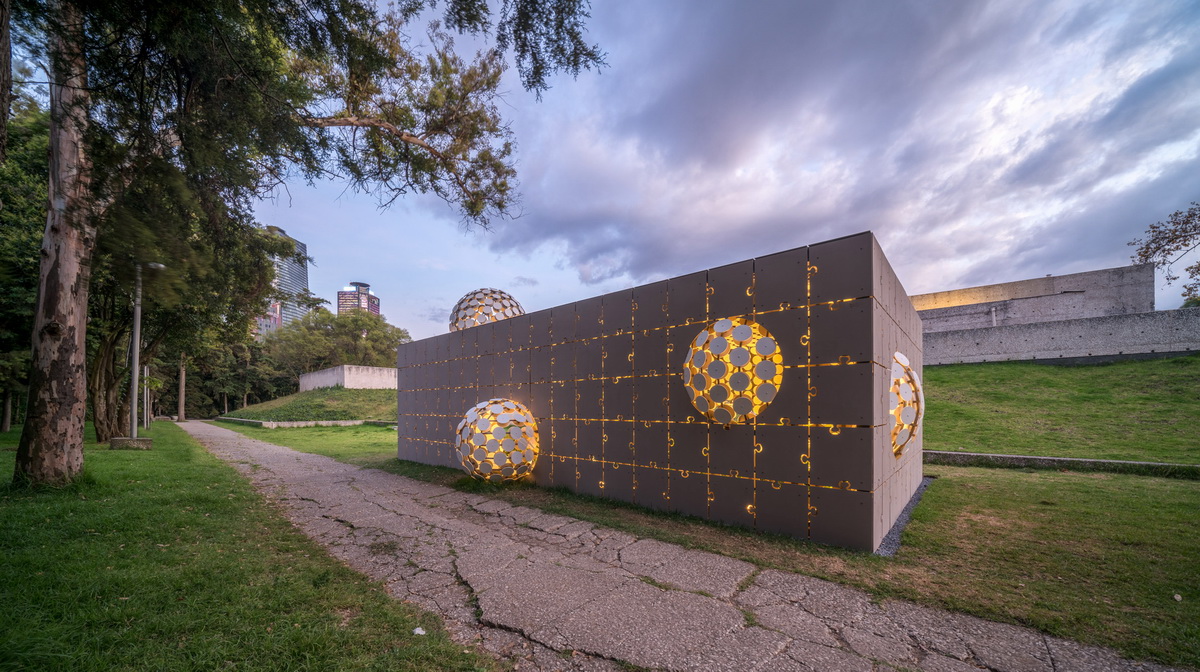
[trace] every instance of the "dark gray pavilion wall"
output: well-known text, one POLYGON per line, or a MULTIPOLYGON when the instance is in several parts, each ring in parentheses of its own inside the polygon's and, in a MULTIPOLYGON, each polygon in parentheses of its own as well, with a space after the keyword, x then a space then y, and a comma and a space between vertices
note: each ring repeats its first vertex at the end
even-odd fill
POLYGON ((497 396, 526 403, 537 419, 541 445, 535 482, 832 544, 874 550, 921 479, 919 435, 898 460, 892 455, 888 396, 892 352, 903 351, 920 372, 920 322, 873 236, 866 233, 670 279, 400 346, 398 362, 399 458, 454 467, 454 429, 470 405, 497 396), (693 407, 682 385, 683 361, 695 336, 705 325, 720 318, 741 316, 759 322, 779 342, 785 375, 776 398, 753 423, 725 427, 711 423, 693 407))

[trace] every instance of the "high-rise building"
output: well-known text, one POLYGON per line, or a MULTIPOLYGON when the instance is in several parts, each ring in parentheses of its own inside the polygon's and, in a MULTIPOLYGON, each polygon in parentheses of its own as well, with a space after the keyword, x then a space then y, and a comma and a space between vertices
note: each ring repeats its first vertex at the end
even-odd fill
MULTIPOLYGON (((307 261, 298 261, 293 257, 274 257, 273 261, 275 270, 274 288, 290 294, 298 294, 309 291, 307 261)), ((273 300, 266 315, 258 319, 258 332, 263 333, 281 327, 301 318, 307 313, 306 309, 293 303, 279 300, 273 300)), ((294 243, 296 254, 302 257, 306 256, 307 249, 305 244, 288 236, 284 230, 275 226, 268 226, 266 231, 286 238, 294 243)))
POLYGON ((357 282, 351 282, 349 286, 338 292, 338 315, 358 310, 364 310, 376 315, 380 315, 380 299, 371 291, 369 283, 357 282))

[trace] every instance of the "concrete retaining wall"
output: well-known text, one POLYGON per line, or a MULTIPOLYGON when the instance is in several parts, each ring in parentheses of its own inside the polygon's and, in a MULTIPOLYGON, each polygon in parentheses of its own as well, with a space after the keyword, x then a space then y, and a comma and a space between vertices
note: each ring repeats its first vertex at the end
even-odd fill
POLYGON ((1174 310, 1003 326, 924 333, 925 365, 1027 360, 1054 360, 1138 355, 1153 353, 1183 353, 1200 351, 1200 307, 1174 310))
POLYGON ((397 368, 347 365, 338 366, 300 375, 299 386, 300 391, 341 386, 348 389, 397 389, 397 368))
POLYGON ((1041 278, 914 296, 912 300, 922 318, 924 333, 972 329, 1150 312, 1154 310, 1154 270, 1151 263, 1068 275, 1041 278))
POLYGON ((215 420, 270 429, 281 428, 345 426, 369 425, 380 426, 393 426, 397 424, 392 421, 356 420, 328 421, 277 421, 255 420, 240 418, 221 416, 215 420))

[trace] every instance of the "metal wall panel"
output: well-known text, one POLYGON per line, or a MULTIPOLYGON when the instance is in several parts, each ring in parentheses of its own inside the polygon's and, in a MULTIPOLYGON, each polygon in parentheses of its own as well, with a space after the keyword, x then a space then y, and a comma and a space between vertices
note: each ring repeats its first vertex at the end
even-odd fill
MULTIPOLYGON (((404 345, 398 354, 399 458, 456 467, 455 429, 468 408, 495 395, 525 403, 535 418, 540 433, 540 455, 532 476, 535 482, 831 544, 874 550, 920 481, 921 428, 898 456, 892 448, 893 353, 904 353, 917 376, 921 370, 921 331, 919 319, 872 234, 865 233, 682 276, 404 345), (720 359, 746 371, 780 373, 770 401, 747 421, 722 426, 691 401, 684 363, 720 359), (773 339, 767 351, 726 333, 721 344, 703 336, 699 361, 693 348, 700 335, 727 318, 736 318, 773 339), (739 346, 751 354, 749 366, 730 360, 739 346), (780 364, 759 369, 773 349, 780 364)), ((764 379, 719 379, 725 391, 742 389, 755 400, 764 379)), ((702 369, 716 377, 724 369, 702 369)))

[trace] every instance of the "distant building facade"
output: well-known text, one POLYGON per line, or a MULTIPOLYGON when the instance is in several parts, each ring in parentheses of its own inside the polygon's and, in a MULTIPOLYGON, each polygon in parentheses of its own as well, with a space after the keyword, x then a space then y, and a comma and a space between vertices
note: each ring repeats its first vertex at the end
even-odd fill
POLYGON ((338 299, 337 303, 339 315, 346 313, 360 310, 369 312, 375 315, 380 315, 380 299, 371 291, 369 283, 357 282, 351 282, 349 286, 338 292, 338 299))
POLYGON ((1079 363, 1154 356, 1171 356, 1200 351, 1200 308, 1155 311, 1155 276, 1152 264, 1145 264, 1055 276, 913 296, 911 300, 923 322, 924 365, 1006 361, 1030 361, 1079 363))
MULTIPOLYGON (((282 258, 276 257, 273 261, 275 269, 275 278, 272 285, 277 289, 288 294, 298 294, 308 292, 309 288, 307 261, 298 261, 293 257, 282 258)), ((307 313, 306 309, 293 303, 274 299, 269 307, 268 314, 258 319, 258 332, 262 334, 286 325, 303 317, 307 313)), ((307 257, 307 249, 305 244, 287 235, 283 229, 273 226, 268 226, 266 231, 286 238, 294 243, 297 256, 307 257)))

